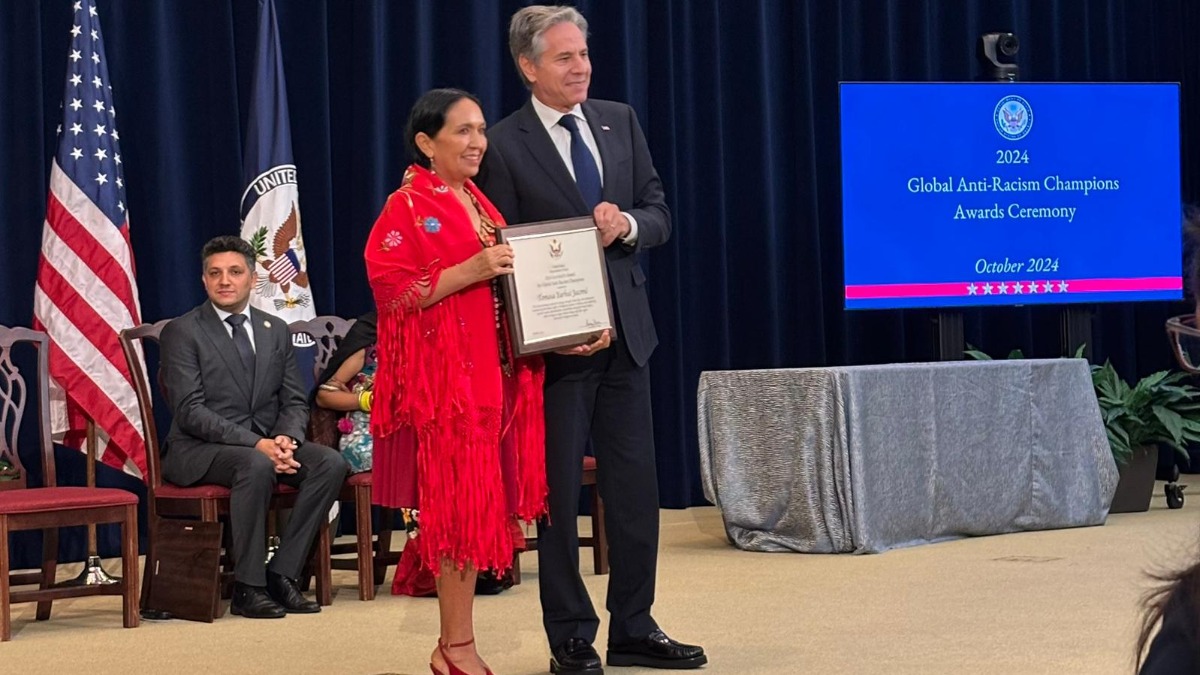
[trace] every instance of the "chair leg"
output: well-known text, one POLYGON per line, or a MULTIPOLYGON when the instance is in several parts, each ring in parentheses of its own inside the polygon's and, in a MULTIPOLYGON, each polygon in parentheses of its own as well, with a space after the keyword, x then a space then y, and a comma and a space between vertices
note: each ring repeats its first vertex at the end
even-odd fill
POLYGON ((9 526, 7 516, 0 514, 0 642, 9 641, 11 637, 10 592, 10 577, 8 541, 9 541, 9 526))
POLYGON ((375 570, 372 541, 371 505, 370 488, 358 487, 355 491, 357 554, 359 597, 361 601, 369 601, 374 599, 375 589, 374 568, 375 570))
POLYGON ((522 551, 514 550, 511 572, 511 576, 513 581, 513 585, 521 585, 520 555, 522 551))
MULTIPOLYGON (((48 528, 43 531, 43 553, 41 589, 48 589, 55 585, 58 547, 58 528, 48 528)), ((50 619, 52 605, 52 600, 46 600, 37 602, 36 615, 36 620, 42 621, 50 619)))
POLYGON ((396 512, 392 509, 381 506, 379 531, 376 540, 374 572, 375 583, 383 583, 388 565, 388 560, 391 554, 392 522, 396 512))
MULTIPOLYGON (((221 600, 226 597, 232 597, 233 584, 234 584, 232 572, 235 568, 236 562, 233 557, 231 544, 226 549, 224 558, 229 574, 227 579, 224 569, 219 577, 219 582, 213 600, 213 618, 221 618, 224 614, 224 606, 221 600)), ((219 522, 217 501, 203 498, 201 505, 201 522, 219 522)), ((222 544, 224 547, 226 539, 231 537, 230 528, 226 527, 222 529, 222 544)))
POLYGON ((316 585, 317 602, 322 606, 329 606, 332 602, 332 579, 331 540, 330 523, 326 520, 322 525, 319 531, 317 544, 315 553, 316 585))
POLYGON ((141 591, 139 603, 140 607, 147 607, 151 596, 153 579, 156 565, 156 555, 155 542, 157 534, 157 528, 158 518, 152 513, 149 517, 148 535, 145 560, 141 580, 141 591))
POLYGON ((592 487, 593 491, 592 506, 593 550, 594 567, 596 575, 604 575, 609 573, 608 545, 606 533, 603 502, 600 496, 598 485, 592 487))
POLYGON ((138 590, 139 589, 137 505, 128 505, 125 511, 125 517, 122 523, 122 548, 123 626, 127 628, 133 628, 138 626, 140 621, 138 590))

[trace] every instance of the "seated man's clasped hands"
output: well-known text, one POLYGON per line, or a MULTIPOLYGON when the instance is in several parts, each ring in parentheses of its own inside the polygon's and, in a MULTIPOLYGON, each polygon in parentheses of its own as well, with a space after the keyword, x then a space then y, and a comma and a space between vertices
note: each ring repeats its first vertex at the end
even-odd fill
POLYGON ((294 459, 294 452, 298 446, 291 437, 280 435, 273 438, 264 438, 255 444, 255 449, 267 456, 274 464, 275 472, 281 474, 296 474, 301 465, 294 459))

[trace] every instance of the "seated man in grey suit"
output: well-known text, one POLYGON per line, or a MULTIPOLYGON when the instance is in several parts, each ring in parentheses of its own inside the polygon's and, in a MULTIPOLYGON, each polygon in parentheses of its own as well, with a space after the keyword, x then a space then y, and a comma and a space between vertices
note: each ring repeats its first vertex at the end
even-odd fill
POLYGON ((323 520, 336 499, 348 470, 344 459, 331 448, 303 441, 309 408, 293 353, 288 326, 283 320, 249 306, 248 298, 255 279, 255 256, 248 243, 236 236, 222 236, 209 241, 202 250, 202 278, 209 300, 169 323, 161 334, 161 367, 165 392, 174 416, 167 439, 162 473, 167 480, 183 487, 204 482, 231 487, 230 521, 236 581, 231 613, 253 618, 277 618, 289 613, 319 613, 320 605, 303 597, 295 582, 323 520), (268 567, 265 529, 270 499, 277 481, 297 488, 300 492, 278 548, 268 567))

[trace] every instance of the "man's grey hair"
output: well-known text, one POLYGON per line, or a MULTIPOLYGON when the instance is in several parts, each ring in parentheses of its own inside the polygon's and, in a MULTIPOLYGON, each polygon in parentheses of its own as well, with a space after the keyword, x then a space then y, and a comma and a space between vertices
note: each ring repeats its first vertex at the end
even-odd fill
POLYGON ((588 23, 581 13, 572 6, 546 5, 532 5, 521 9, 512 16, 509 28, 509 48, 519 76, 527 87, 531 86, 520 67, 520 57, 524 57, 535 63, 541 56, 545 48, 543 37, 545 32, 557 24, 568 22, 578 27, 586 40, 588 36, 588 23))

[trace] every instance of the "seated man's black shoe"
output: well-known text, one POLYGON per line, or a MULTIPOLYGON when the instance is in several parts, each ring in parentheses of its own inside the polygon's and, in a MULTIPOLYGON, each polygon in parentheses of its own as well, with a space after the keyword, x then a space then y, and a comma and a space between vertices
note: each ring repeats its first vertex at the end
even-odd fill
POLYGON ((497 575, 493 570, 487 570, 478 574, 476 582, 475 593, 478 595, 495 595, 509 589, 513 586, 514 582, 511 570, 503 575, 497 575))
POLYGON ((287 615, 285 609, 275 602, 263 587, 250 586, 237 581, 234 590, 230 610, 233 614, 250 618, 282 618, 287 615))
POLYGON ((289 613, 300 613, 305 614, 321 612, 319 603, 306 599, 300 591, 296 582, 288 577, 268 571, 267 576, 267 591, 272 599, 289 613))
POLYGON ((564 643, 552 649, 550 664, 550 673, 570 675, 603 675, 603 668, 598 654, 589 642, 581 638, 570 638, 564 643))
POLYGON ((618 643, 611 643, 608 648, 606 661, 608 666, 637 666, 664 669, 690 669, 697 668, 707 663, 707 658, 702 647, 680 643, 670 638, 662 630, 656 630, 641 640, 618 643))

